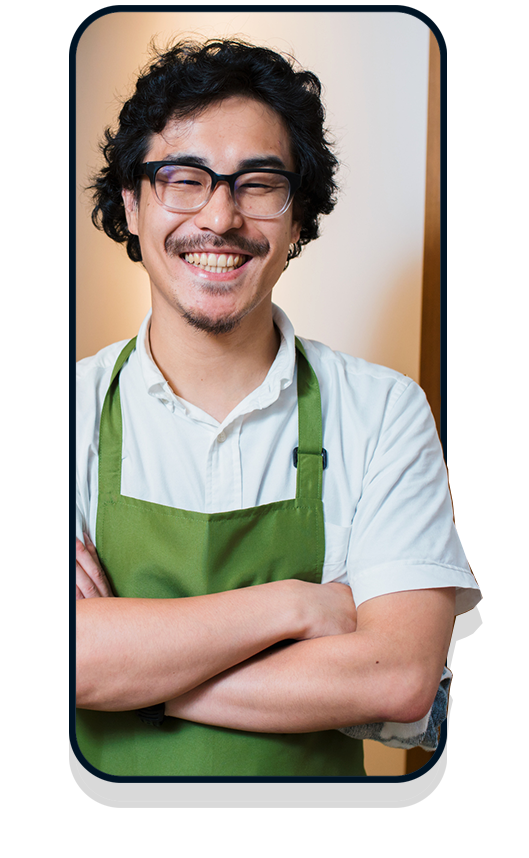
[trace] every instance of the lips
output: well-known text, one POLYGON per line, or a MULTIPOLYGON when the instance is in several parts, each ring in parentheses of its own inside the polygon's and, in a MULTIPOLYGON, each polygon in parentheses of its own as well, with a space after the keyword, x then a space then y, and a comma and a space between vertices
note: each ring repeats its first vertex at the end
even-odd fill
POLYGON ((265 258, 270 251, 270 245, 267 238, 259 241, 236 234, 228 237, 218 236, 213 233, 198 236, 177 236, 173 234, 166 238, 165 247, 168 256, 179 257, 189 264, 193 265, 203 270, 209 270, 216 272, 220 268, 219 274, 238 269, 251 258, 265 258))
POLYGON ((200 253, 195 252, 191 253, 181 253, 181 257, 188 263, 205 271, 215 273, 224 273, 235 270, 241 266, 246 262, 248 257, 241 254, 204 252, 200 253))

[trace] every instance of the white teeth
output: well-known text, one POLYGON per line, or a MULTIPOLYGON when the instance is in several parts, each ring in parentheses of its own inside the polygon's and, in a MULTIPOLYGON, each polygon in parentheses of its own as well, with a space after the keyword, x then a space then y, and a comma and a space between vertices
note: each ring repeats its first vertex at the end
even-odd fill
POLYGON ((217 255, 213 253, 205 254, 207 253, 186 253, 184 256, 185 261, 193 265, 200 267, 204 270, 211 272, 220 273, 237 268, 243 264, 245 258, 241 255, 230 255, 223 254, 217 255))

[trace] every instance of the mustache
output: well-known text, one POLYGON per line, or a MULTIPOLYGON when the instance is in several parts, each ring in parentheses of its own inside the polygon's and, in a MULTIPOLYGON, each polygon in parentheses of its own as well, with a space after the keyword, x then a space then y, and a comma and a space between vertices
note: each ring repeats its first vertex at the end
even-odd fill
POLYGON ((210 234, 182 237, 169 236, 165 242, 165 249, 169 256, 179 256, 183 253, 190 252, 198 252, 208 248, 214 248, 222 251, 229 247, 230 250, 236 249, 249 256, 260 257, 266 256, 270 250, 270 243, 265 239, 261 241, 255 241, 236 234, 229 237, 210 234))

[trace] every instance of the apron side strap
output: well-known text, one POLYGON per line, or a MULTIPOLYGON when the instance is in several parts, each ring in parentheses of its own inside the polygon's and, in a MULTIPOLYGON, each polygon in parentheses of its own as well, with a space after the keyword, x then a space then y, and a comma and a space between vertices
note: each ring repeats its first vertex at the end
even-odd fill
POLYGON ((323 475, 322 458, 322 454, 310 453, 302 453, 298 452, 298 461, 296 485, 296 498, 300 499, 305 498, 312 498, 321 499, 322 493, 322 479, 323 475))
POLYGON ((122 435, 122 417, 119 384, 119 376, 120 372, 136 345, 136 336, 125 345, 119 355, 113 369, 109 386, 105 398, 100 420, 99 447, 99 498, 109 499, 117 497, 121 491, 122 435))
POLYGON ((307 358, 305 351, 300 341, 296 337, 296 346, 298 354, 297 367, 298 413, 298 451, 296 498, 308 497, 321 499, 323 466, 322 451, 322 419, 321 400, 319 384, 315 373, 307 358))

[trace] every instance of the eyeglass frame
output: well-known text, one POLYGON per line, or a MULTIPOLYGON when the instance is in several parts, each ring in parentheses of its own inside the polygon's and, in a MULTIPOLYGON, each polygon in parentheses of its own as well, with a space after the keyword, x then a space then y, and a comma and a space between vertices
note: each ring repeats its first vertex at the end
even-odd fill
POLYGON ((299 174, 279 169, 265 168, 243 169, 231 174, 218 174, 208 167, 202 165, 168 160, 170 161, 153 161, 141 163, 135 172, 136 177, 146 175, 149 179, 157 202, 167 210, 182 214, 198 212, 205 207, 211 198, 218 183, 225 182, 229 185, 231 197, 235 206, 244 216, 254 219, 272 219, 278 217, 287 211, 293 200, 294 195, 301 185, 303 177, 299 174), (250 215, 243 212, 240 208, 235 197, 235 182, 243 174, 262 173, 282 175, 288 180, 290 188, 290 194, 284 208, 272 215, 250 215), (155 180, 157 172, 164 166, 185 167, 202 170, 210 176, 212 183, 206 200, 198 206, 190 209, 178 209, 168 206, 161 201, 156 192, 155 180))

